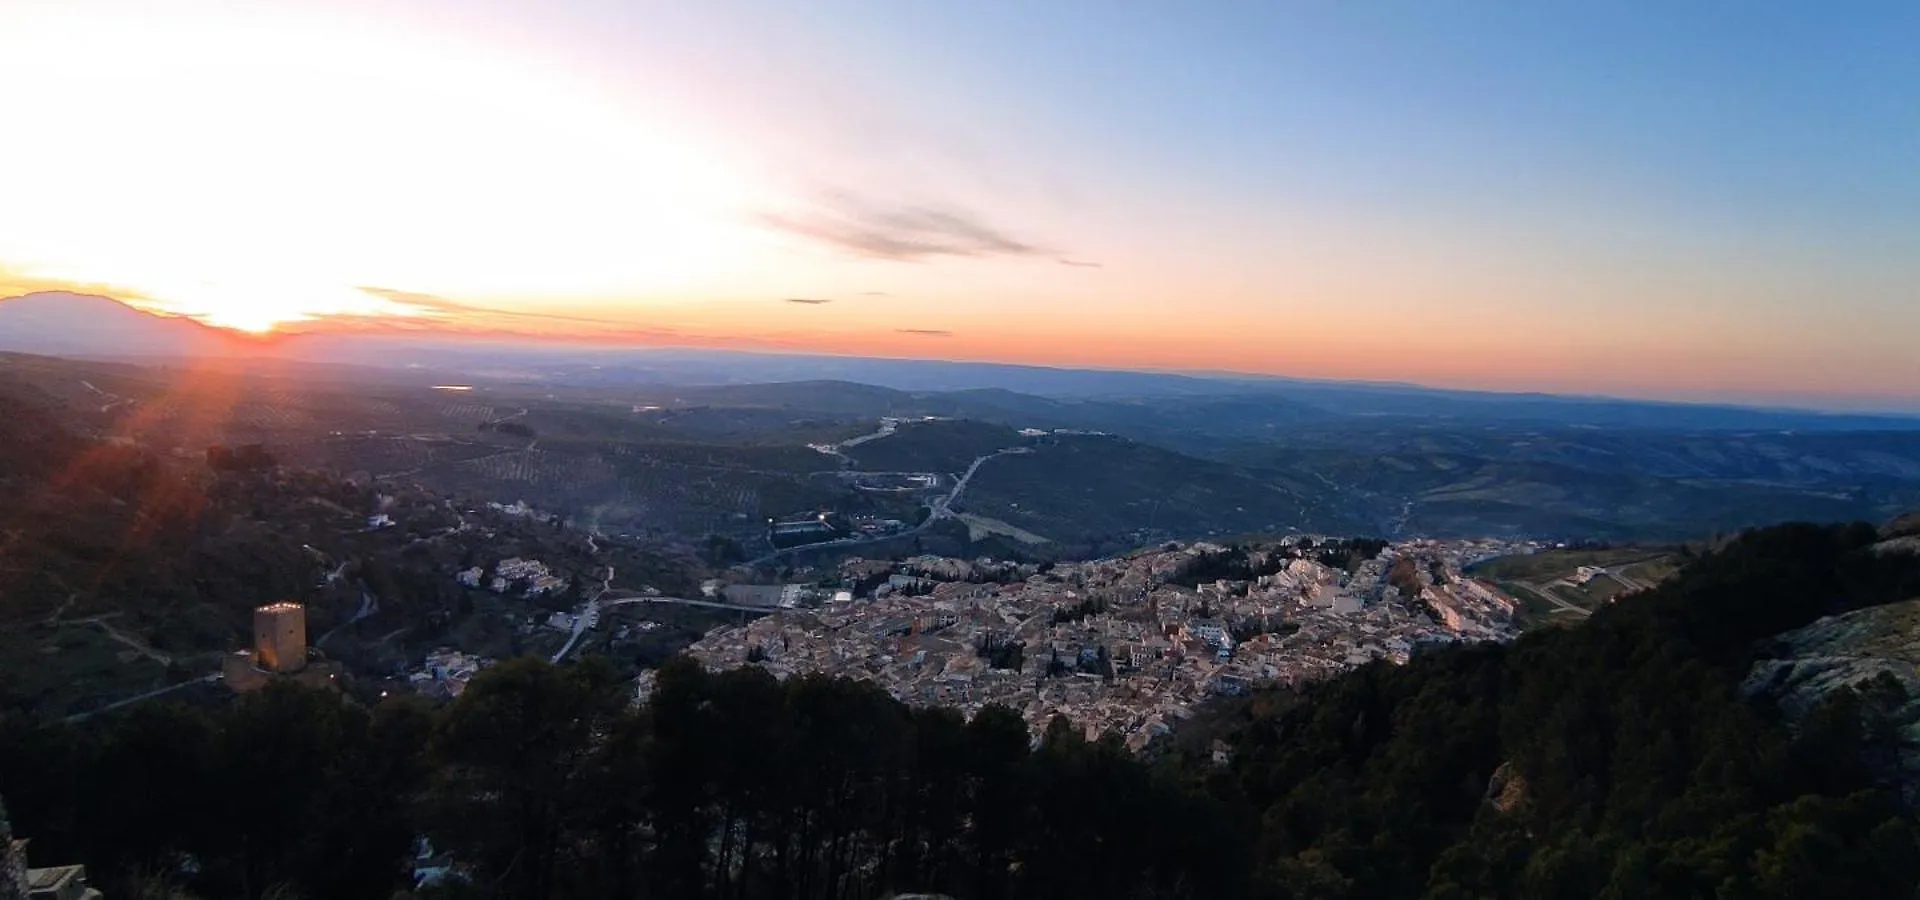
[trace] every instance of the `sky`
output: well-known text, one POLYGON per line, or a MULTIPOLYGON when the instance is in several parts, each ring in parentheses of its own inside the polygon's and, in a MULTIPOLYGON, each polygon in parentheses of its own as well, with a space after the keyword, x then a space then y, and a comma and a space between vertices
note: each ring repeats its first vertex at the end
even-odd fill
POLYGON ((0 0, 0 295, 75 289, 247 331, 418 330, 1124 368, 1232 371, 1494 388, 1920 411, 1920 4, 1751 4, 1600 4, 1265 2, 690 2, 433 0, 0 0))

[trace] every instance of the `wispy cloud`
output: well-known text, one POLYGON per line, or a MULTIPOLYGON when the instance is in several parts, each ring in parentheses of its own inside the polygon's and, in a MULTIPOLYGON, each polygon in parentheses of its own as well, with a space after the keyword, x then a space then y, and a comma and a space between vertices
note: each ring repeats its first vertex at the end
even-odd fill
POLYGON ((78 281, 40 275, 27 270, 9 267, 0 262, 0 296, 10 299, 41 292, 59 291, 110 297, 122 300, 144 300, 148 299, 138 292, 120 286, 84 281, 78 281))
POLYGON ((373 286, 360 286, 357 290, 416 310, 425 318, 440 318, 465 316, 514 321, 556 321, 588 325, 621 327, 627 324, 610 320, 541 312, 525 312, 500 309, 473 304, 425 293, 373 286))
POLYGON ((856 256, 897 261, 920 261, 939 256, 974 257, 1040 255, 1045 249, 1015 237, 958 208, 925 205, 884 205, 837 193, 816 204, 813 210, 800 214, 763 214, 758 221, 766 227, 804 237, 856 256))
POLYGON ((896 333, 932 337, 947 337, 952 336, 953 332, 947 330, 937 329, 909 328, 896 329, 896 333))
POLYGON ((473 308, 470 305, 432 294, 375 286, 359 286, 354 289, 363 293, 424 310, 439 312, 467 311, 473 308))
POLYGON ((832 298, 794 297, 783 298, 786 303, 809 305, 822 305, 834 302, 832 298))
POLYGON ((1104 264, 1099 262, 1077 260, 1065 258, 1055 260, 1060 264, 1065 266, 1081 268, 1104 268, 1104 264))

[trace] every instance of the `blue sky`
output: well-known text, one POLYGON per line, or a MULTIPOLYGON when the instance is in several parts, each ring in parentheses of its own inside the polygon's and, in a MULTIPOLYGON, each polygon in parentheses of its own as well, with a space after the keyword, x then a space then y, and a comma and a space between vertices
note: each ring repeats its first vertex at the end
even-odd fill
POLYGON ((18 0, 0 9, 0 60, 17 37, 0 89, 22 89, 60 61, 115 59, 156 85, 181 66, 292 88, 213 100, 192 80, 139 108, 115 109, 115 91, 42 91, 19 122, 68 95, 67 140, 124 136, 115 120, 178 103, 180 116, 143 119, 138 137, 167 141, 173 172, 251 137, 220 130, 239 101, 269 105, 295 168, 230 185, 208 164, 204 218, 181 224, 181 195, 147 190, 148 172, 101 186, 56 149, 0 151, 0 185, 26 191, 29 214, 0 220, 0 268, 20 276, 118 286, 159 306, 255 326, 423 313, 341 293, 369 285, 446 299, 434 308, 547 310, 697 342, 1076 364, 1219 368, 1458 385, 1915 408, 1920 397, 1920 173, 1920 6, 1779 4, 733 2, 177 3, 18 0), (241 211, 299 237, 247 255, 273 261, 227 277, 241 211), (80 204, 111 208, 147 225, 108 241, 93 227, 41 228, 80 204), (289 202, 265 208, 247 198, 285 177, 289 202), (67 166, 67 189, 25 189, 50 166, 67 166), (159 253, 148 240, 162 220, 182 239, 159 253), (301 193, 299 173, 316 173, 327 189, 301 193), (462 160, 457 181, 435 161, 462 160))

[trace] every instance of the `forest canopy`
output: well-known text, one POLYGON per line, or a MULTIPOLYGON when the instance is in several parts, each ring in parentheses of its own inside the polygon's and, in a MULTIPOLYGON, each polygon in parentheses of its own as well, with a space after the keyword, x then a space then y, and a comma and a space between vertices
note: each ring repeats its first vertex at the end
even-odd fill
POLYGON ((1885 762, 1898 735, 1887 718, 1907 700, 1893 684, 1838 691, 1796 725, 1739 689, 1757 641, 1831 614, 1920 595, 1920 558, 1873 552, 1873 528, 1791 525, 1752 533, 1700 558, 1666 585, 1603 610, 1581 627, 1530 633, 1513 644, 1439 648, 1401 666, 1379 663, 1301 690, 1267 692, 1212 709, 1144 759, 1056 720, 1036 742, 1015 712, 992 706, 972 717, 900 704, 869 684, 814 676, 778 681, 756 668, 709 674, 683 659, 668 664, 644 705, 602 665, 513 660, 480 674, 458 700, 437 710, 403 698, 370 709, 283 684, 209 712, 148 705, 83 728, 16 717, 0 722, 0 795, 40 859, 85 862, 113 896, 168 882, 201 896, 377 897, 410 887, 407 870, 423 847, 459 873, 420 896, 546 898, 596 897, 865 898, 917 890, 963 897, 1730 897, 1911 896, 1920 879, 1920 835, 1885 762))

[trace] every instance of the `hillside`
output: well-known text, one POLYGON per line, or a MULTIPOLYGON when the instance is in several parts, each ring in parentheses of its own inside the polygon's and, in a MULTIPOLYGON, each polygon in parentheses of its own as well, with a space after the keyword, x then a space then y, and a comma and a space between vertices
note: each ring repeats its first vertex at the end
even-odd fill
POLYGON ((1824 727, 1819 717, 1833 715, 1837 709, 1846 715, 1875 717, 1887 730, 1871 736, 1881 757, 1875 760, 1886 783, 1898 789, 1908 806, 1920 805, 1920 598, 1820 619, 1813 624, 1776 636, 1760 653, 1742 688, 1777 703, 1801 728, 1824 727))
POLYGON ((1308 474, 1337 488, 1355 515, 1365 517, 1384 534, 1501 534, 1567 538, 1682 540, 1709 532, 1787 520, 1881 519, 1920 504, 1920 436, 1910 432, 1798 433, 1726 433, 1517 427, 1357 427, 1344 425, 1294 430, 1264 445, 1225 445, 1212 456, 1276 478, 1308 474))
POLYGON ((57 291, 0 299, 0 351, 104 357, 164 357, 176 359, 211 356, 244 355, 259 349, 261 344, 234 333, 208 327, 188 318, 155 316, 106 297, 57 291))
MULTIPOLYGON (((512 383, 439 389, 427 380, 365 383, 357 370, 330 376, 303 367, 284 372, 270 366, 210 366, 181 370, 23 356, 0 357, 0 392, 41 397, 51 413, 76 430, 165 452, 200 453, 206 446, 262 444, 284 461, 305 467, 414 483, 431 492, 530 504, 581 524, 658 540, 697 541, 716 533, 758 548, 766 519, 831 509, 848 516, 910 521, 983 454, 1031 443, 1010 425, 965 418, 910 423, 881 439, 849 441, 876 429, 876 419, 847 418, 846 410, 895 409, 894 401, 950 410, 950 404, 864 386, 840 384, 757 385, 669 392, 646 404, 580 391, 553 393, 512 383), (835 474, 841 470, 943 475, 946 484, 914 492, 881 490, 835 474), (823 455, 808 445, 847 442, 844 460, 823 455)), ((1046 537, 1055 553, 1086 554, 1168 536, 1276 528, 1344 530, 1340 502, 1317 496, 1311 480, 1273 479, 1257 484, 1231 466, 1141 443, 1068 435, 1036 445, 1033 459, 1002 458, 984 466, 959 510, 1006 521, 1046 537)))
POLYGON ((1346 415, 1261 395, 1050 399, 993 390, 915 393, 841 382, 615 388, 501 378, 459 384, 426 370, 394 371, 271 361, 200 361, 189 367, 141 366, 0 353, 0 393, 31 399, 78 433, 170 452, 198 453, 210 445, 264 444, 281 459, 306 467, 408 480, 430 491, 530 504, 578 523, 657 540, 701 541, 714 533, 761 552, 765 520, 826 510, 864 519, 913 521, 944 489, 906 491, 857 479, 844 470, 958 475, 983 453, 1029 442, 1017 429, 1101 431, 1121 439, 1062 435, 1027 458, 1003 457, 985 465, 956 510, 1004 523, 1026 537, 992 550, 1020 552, 1035 534, 1071 554, 1106 552, 1136 541, 1275 529, 1447 537, 1502 536, 1575 540, 1677 540, 1785 520, 1881 519, 1920 504, 1920 431, 1752 431, 1465 423, 1346 415), (888 415, 948 417, 856 444, 888 415), (844 443, 844 459, 809 449, 844 443))
MULTIPOLYGON (((1217 703, 1175 731, 1146 761, 1056 723, 1035 748, 1017 714, 992 705, 972 716, 900 705, 871 684, 809 676, 778 682, 756 667, 714 674, 682 662, 664 668, 642 707, 604 666, 514 661, 479 674, 459 699, 436 711, 396 699, 368 708, 285 685, 203 712, 149 705, 86 730, 0 713, 0 785, 17 829, 52 857, 85 861, 101 883, 126 893, 157 881, 224 897, 260 884, 316 896, 384 896, 397 886, 420 833, 473 883, 512 897, 622 897, 645 887, 664 896, 884 896, 925 891, 965 897, 1124 896, 1145 898, 1908 897, 1920 881, 1920 826, 1902 799, 1885 691, 1832 688, 1790 718, 1741 690, 1752 660, 1777 636, 1837 613, 1839 623, 1898 611, 1886 603, 1920 595, 1920 555, 1879 552, 1873 527, 1792 525, 1750 533, 1701 558, 1655 590, 1600 610, 1585 626, 1528 633, 1512 645, 1462 645, 1417 654, 1403 667, 1379 661, 1328 681, 1217 703)), ((1790 634, 1784 644, 1815 653, 1823 648, 1790 634)))
POLYGON ((1406 667, 1374 666, 1299 693, 1258 697, 1183 735, 1181 755, 1203 756, 1209 739, 1223 739, 1233 755, 1229 778, 1250 819, 1265 822, 1255 864, 1273 896, 1429 897, 1546 896, 1905 896, 1920 882, 1920 831, 1892 785, 1905 775, 1889 768, 1888 721, 1844 691, 1826 693, 1797 727, 1741 691, 1759 642, 1817 619, 1920 596, 1920 556, 1876 553, 1873 528, 1793 525, 1754 532, 1695 562, 1658 588, 1603 609, 1580 627, 1530 632, 1508 647, 1448 650, 1417 657, 1406 667))
MULTIPOLYGON (((701 571, 686 548, 608 540, 597 545, 547 522, 460 502, 404 481, 351 481, 331 473, 278 465, 257 447, 176 455, 124 441, 99 441, 75 433, 59 422, 58 405, 0 392, 0 486, 10 501, 0 508, 0 709, 23 708, 64 715, 85 712, 109 702, 217 672, 222 654, 247 643, 253 607, 282 598, 304 602, 311 636, 333 635, 326 650, 356 671, 388 673, 440 642, 501 655, 519 653, 543 640, 515 630, 539 606, 460 588, 453 573, 518 554, 539 558, 578 581, 616 565, 624 584, 691 593, 701 571)), ((690 643, 698 631, 658 633, 690 643)))
POLYGON ((1309 482, 1255 478, 1237 468, 1122 439, 1102 436, 1058 435, 1039 441, 1031 454, 1000 458, 981 468, 966 496, 963 508, 1065 543, 1085 544, 1087 556, 1117 552, 1172 535, 1228 535, 1251 532, 1281 532, 1291 529, 1337 533, 1368 530, 1346 515, 1339 497, 1309 482))
POLYGON ((891 435, 846 448, 844 452, 859 470, 875 472, 932 472, 956 476, 964 472, 976 458, 1004 448, 1026 445, 1028 440, 1009 427, 965 420, 902 423, 891 435))

